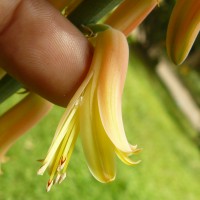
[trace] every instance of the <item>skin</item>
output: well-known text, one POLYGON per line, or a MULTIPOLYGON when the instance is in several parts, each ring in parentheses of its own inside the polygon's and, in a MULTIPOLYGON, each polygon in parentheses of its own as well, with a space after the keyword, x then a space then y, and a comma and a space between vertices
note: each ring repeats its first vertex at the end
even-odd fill
POLYGON ((87 40, 67 19, 60 15, 59 11, 54 8, 48 1, 42 0, 0 0, 0 66, 8 72, 12 76, 25 85, 28 89, 33 91, 55 104, 62 106, 66 106, 86 75, 90 65, 93 50, 87 40))

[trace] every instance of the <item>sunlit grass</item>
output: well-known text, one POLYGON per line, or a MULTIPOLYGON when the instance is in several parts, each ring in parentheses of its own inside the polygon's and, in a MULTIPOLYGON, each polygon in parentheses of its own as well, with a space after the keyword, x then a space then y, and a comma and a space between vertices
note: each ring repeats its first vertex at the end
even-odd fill
POLYGON ((138 145, 144 149, 135 159, 142 159, 141 163, 134 167, 129 167, 117 161, 118 171, 116 181, 105 185, 98 182, 91 176, 85 162, 80 142, 78 141, 69 166, 67 178, 61 185, 56 186, 47 194, 45 190, 45 186, 48 179, 47 175, 41 176, 36 175, 37 169, 41 166, 37 159, 44 158, 52 139, 58 122, 63 112, 63 108, 55 107, 49 115, 26 135, 22 139, 17 142, 9 152, 10 161, 2 166, 5 175, 0 177, 0 200, 33 200, 37 199, 50 200, 58 199, 89 200, 95 200, 99 199, 108 200, 119 200, 123 199, 130 200, 134 199, 139 200, 197 200, 200 195, 199 184, 200 186, 200 163, 199 152, 196 146, 188 137, 188 135, 196 135, 196 133, 178 110, 157 79, 149 75, 141 62, 133 57, 128 73, 123 100, 123 114, 125 127, 130 143, 138 145))

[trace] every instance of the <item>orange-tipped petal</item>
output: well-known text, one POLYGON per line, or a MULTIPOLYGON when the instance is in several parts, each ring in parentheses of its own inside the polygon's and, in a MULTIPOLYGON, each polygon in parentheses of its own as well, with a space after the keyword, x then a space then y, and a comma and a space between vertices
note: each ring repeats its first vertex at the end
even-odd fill
POLYGON ((177 0, 176 4, 172 12, 169 23, 167 33, 167 42, 166 40, 167 51, 169 56, 174 63, 178 65, 182 63, 187 57, 198 34, 200 29, 200 1, 198 0, 177 0))
POLYGON ((126 0, 121 4, 117 7, 117 8, 108 18, 105 22, 107 24, 111 26, 116 29, 117 29, 121 31, 127 36, 143 21, 158 3, 158 0, 126 0))
POLYGON ((124 152, 130 152, 132 151, 126 137, 123 125, 121 105, 122 95, 127 69, 128 63, 128 46, 126 38, 123 33, 113 29, 109 29, 99 34, 99 38, 97 40, 97 46, 100 42, 104 47, 104 56, 102 59, 102 64, 98 81, 97 95, 98 99, 99 110, 102 122, 105 130, 108 136, 114 145, 119 149, 124 152))

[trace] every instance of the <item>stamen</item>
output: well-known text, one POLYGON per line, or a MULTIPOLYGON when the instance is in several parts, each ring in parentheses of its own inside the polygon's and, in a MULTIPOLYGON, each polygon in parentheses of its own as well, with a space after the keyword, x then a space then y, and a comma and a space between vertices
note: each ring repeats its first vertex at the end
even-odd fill
POLYGON ((58 173, 54 181, 54 184, 57 184, 59 181, 61 177, 61 175, 62 174, 58 173))
POLYGON ((52 143, 48 151, 47 155, 45 159, 45 161, 49 161, 48 162, 53 158, 56 153, 57 150, 62 142, 64 137, 66 136, 66 133, 67 127, 68 129, 71 122, 74 117, 75 113, 76 113, 77 109, 73 109, 70 113, 67 119, 63 125, 59 127, 56 133, 54 138, 53 139, 52 143))
POLYGON ((49 164, 50 163, 46 163, 42 165, 37 172, 37 175, 43 175, 49 164))
POLYGON ((60 163, 57 169, 58 173, 59 172, 63 169, 66 162, 66 158, 64 159, 63 160, 63 156, 60 161, 60 163))
POLYGON ((53 180, 49 180, 47 184, 46 190, 48 191, 46 192, 49 192, 53 184, 53 180))
POLYGON ((65 178, 66 178, 66 173, 62 173, 64 174, 61 174, 61 176, 58 182, 60 185, 65 178))

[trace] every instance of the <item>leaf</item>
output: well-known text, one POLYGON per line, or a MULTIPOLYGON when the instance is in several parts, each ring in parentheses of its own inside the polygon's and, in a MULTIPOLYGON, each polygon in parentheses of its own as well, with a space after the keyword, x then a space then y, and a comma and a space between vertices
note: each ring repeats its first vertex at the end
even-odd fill
POLYGON ((0 80, 0 103, 2 103, 4 101, 19 90, 19 89, 24 86, 23 85, 7 74, 0 80))
POLYGON ((120 3, 124 0, 97 0, 99 1, 91 0, 84 0, 68 17, 69 20, 80 29, 82 29, 81 27, 82 25, 93 24, 97 22, 114 8, 120 3))

